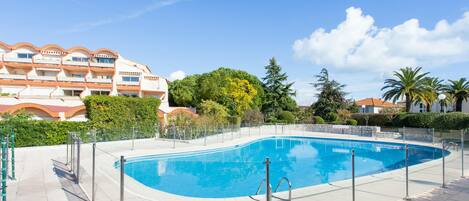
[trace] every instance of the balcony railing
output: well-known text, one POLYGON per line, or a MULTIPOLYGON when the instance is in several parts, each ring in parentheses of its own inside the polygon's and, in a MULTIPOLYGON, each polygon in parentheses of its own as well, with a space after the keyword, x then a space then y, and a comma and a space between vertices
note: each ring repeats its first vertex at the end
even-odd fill
POLYGON ((4 61, 11 62, 15 62, 28 63, 32 63, 32 59, 30 58, 20 58, 12 56, 4 56, 4 61))
POLYGON ((120 81, 116 83, 119 85, 140 85, 140 82, 136 82, 124 81, 120 81))
POLYGON ((84 62, 72 61, 68 61, 64 60, 62 63, 65 65, 69 65, 84 66, 88 66, 88 62, 84 62))
POLYGON ((26 79, 26 75, 10 74, 0 74, 0 79, 11 79, 24 80, 26 79))
POLYGON ((61 81, 77 82, 85 82, 85 78, 81 77, 58 77, 58 80, 61 81))
POLYGON ((94 78, 87 78, 87 80, 86 78, 87 82, 94 83, 112 83, 112 79, 108 79, 94 78))
POLYGON ((110 68, 114 67, 114 64, 112 63, 104 63, 90 62, 90 66, 103 67, 110 67, 110 68))
POLYGON ((49 59, 39 58, 34 60, 35 63, 50 64, 60 64, 61 62, 61 60, 59 59, 49 59))
POLYGON ((40 80, 51 81, 55 81, 58 79, 54 76, 28 76, 28 79, 31 80, 40 80))

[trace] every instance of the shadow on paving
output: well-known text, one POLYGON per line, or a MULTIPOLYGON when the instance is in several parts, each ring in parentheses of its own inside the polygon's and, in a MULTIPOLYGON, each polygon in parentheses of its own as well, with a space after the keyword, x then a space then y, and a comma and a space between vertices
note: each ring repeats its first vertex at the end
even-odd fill
POLYGON ((86 195, 83 191, 78 184, 75 183, 75 176, 71 173, 69 171, 67 166, 63 163, 52 159, 53 163, 53 170, 54 172, 57 176, 62 187, 62 189, 65 193, 68 201, 89 201, 89 200, 86 195))

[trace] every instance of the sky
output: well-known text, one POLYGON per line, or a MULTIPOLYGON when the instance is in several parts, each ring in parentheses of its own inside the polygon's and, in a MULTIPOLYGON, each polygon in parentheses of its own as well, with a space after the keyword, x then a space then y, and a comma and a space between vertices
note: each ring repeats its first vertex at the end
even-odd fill
POLYGON ((295 98, 300 105, 310 105, 315 99, 316 91, 310 84, 322 68, 327 68, 332 79, 347 85, 348 98, 357 99, 371 97, 381 97, 384 79, 391 77, 394 70, 407 66, 421 66, 427 72, 442 79, 457 79, 469 76, 469 0, 435 1, 431 0, 393 1, 358 1, 264 0, 102 0, 98 1, 74 0, 2 1, 0 40, 6 43, 29 42, 39 46, 52 43, 67 48, 78 45, 84 46, 90 49, 107 48, 117 51, 124 57, 150 66, 153 73, 173 80, 189 75, 204 73, 224 66, 247 71, 261 78, 265 76, 265 66, 271 57, 275 57, 293 84, 297 94, 295 98))

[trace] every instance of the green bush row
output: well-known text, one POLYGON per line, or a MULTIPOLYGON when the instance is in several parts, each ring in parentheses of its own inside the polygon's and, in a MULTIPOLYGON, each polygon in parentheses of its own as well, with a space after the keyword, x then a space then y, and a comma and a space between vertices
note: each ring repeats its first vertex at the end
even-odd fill
POLYGON ((366 125, 367 121, 369 126, 396 127, 408 127, 425 128, 446 129, 450 130, 451 129, 462 129, 469 128, 469 113, 453 112, 451 113, 411 113, 389 114, 353 114, 352 118, 358 121, 358 125, 366 125))

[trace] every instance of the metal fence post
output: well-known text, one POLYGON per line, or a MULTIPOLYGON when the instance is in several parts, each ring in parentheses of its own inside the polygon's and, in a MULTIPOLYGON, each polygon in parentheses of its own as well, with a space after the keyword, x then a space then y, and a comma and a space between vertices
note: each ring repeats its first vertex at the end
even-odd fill
POLYGON ((443 139, 442 144, 442 188, 446 188, 445 179, 445 143, 443 139))
POLYGON ((6 193, 7 195, 6 188, 7 187, 6 184, 7 175, 6 168, 6 151, 7 153, 6 144, 6 139, 4 138, 2 138, 1 147, 2 152, 1 155, 1 162, 2 162, 1 166, 2 174, 1 172, 2 178, 1 177, 2 187, 2 201, 6 201, 6 193))
POLYGON ((270 161, 268 157, 265 159, 266 171, 266 199, 267 201, 271 201, 272 197, 271 196, 270 179, 270 174, 269 169, 270 161))
POLYGON ((403 141, 405 142, 406 141, 405 132, 405 126, 403 126, 403 141))
POLYGON ((95 161, 96 157, 96 142, 93 142, 92 147, 92 192, 91 201, 95 201, 95 169, 96 159, 95 161))
POLYGON ((204 146, 208 145, 207 144, 207 125, 205 125, 204 128, 204 146))
POLYGON ((68 165, 69 163, 69 150, 70 138, 70 134, 69 132, 67 136, 66 147, 66 161, 65 165, 68 165))
POLYGON ((432 144, 434 144, 435 140, 435 130, 436 129, 432 128, 432 144))
POLYGON ((461 177, 464 178, 464 130, 461 130, 461 177))
POLYGON ((73 174, 74 172, 74 160, 75 156, 74 158, 75 152, 75 140, 73 136, 72 135, 71 144, 71 160, 70 165, 71 163, 71 167, 70 169, 73 174))
POLYGON ((120 159, 120 201, 124 201, 124 169, 125 161, 124 156, 121 156, 120 159))
POLYGON ((410 200, 409 195, 409 179, 408 181, 409 176, 408 167, 408 163, 409 151, 408 144, 406 144, 405 147, 405 163, 406 179, 406 195, 404 199, 405 200, 410 200))
POLYGON ((173 134, 173 148, 176 148, 176 139, 175 134, 176 136, 176 130, 174 126, 171 126, 170 128, 173 134))
POLYGON ((356 150, 352 149, 352 176, 352 201, 355 201, 355 151, 356 150))
POLYGON ((14 130, 12 127, 11 132, 11 165, 12 179, 14 180, 16 179, 15 174, 15 137, 14 130))
POLYGON ((135 132, 135 128, 136 127, 132 126, 132 146, 131 150, 133 151, 134 150, 134 146, 135 132))
POLYGON ((81 140, 79 138, 77 141, 77 161, 76 166, 77 164, 76 173, 76 183, 79 184, 80 176, 80 164, 81 160, 80 155, 81 140))

